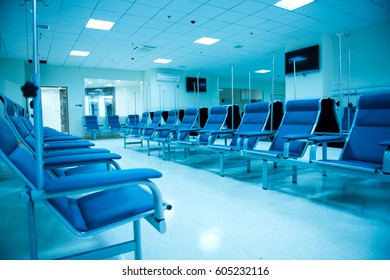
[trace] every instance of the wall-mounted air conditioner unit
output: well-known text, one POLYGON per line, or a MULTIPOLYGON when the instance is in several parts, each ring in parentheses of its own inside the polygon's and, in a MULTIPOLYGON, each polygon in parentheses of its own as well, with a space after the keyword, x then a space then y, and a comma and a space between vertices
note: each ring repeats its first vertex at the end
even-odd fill
POLYGON ((156 80, 159 82, 179 82, 180 80, 180 75, 176 74, 166 73, 157 73, 156 80))

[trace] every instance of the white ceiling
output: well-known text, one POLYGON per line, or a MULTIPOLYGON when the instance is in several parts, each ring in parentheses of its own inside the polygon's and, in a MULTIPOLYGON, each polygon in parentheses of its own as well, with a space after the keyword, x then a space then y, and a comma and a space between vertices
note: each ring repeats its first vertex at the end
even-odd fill
MULTIPOLYGON (((278 0, 43 0, 39 0, 37 6, 38 24, 49 25, 49 30, 39 29, 39 55, 42 60, 47 60, 47 64, 70 66, 116 69, 145 70, 152 68, 167 68, 226 76, 230 75, 233 64, 235 77, 248 77, 248 72, 272 67, 272 53, 275 53, 275 74, 283 76, 284 69, 283 59, 286 42, 307 38, 320 33, 331 34, 346 32, 390 19, 390 0, 317 0, 311 4, 291 12, 272 6, 278 0), (112 30, 108 31, 85 29, 88 18, 107 20, 116 22, 112 30), (203 36, 219 38, 221 41, 211 46, 203 46, 192 42, 203 36), (88 57, 70 57, 69 53, 73 49, 92 52, 88 57), (158 65, 152 62, 155 58, 168 58, 174 60, 168 65, 158 65), (144 47, 156 47, 150 51, 144 47)), ((32 59, 32 31, 31 1, 21 0, 0 0, 0 57, 27 59, 32 59)), ((269 78, 271 74, 263 75, 269 78)))

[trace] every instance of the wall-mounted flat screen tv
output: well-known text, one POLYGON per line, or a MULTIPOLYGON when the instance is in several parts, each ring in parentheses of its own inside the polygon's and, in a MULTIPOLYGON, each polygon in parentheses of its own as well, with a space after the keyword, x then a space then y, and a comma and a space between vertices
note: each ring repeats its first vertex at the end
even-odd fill
POLYGON ((318 70, 320 69, 319 56, 319 45, 316 45, 288 52, 285 53, 285 73, 286 75, 294 73, 294 60, 295 62, 296 73, 308 72, 318 70))
POLYGON ((199 79, 195 77, 186 77, 186 91, 189 92, 198 92, 198 82, 199 84, 199 92, 206 92, 206 78, 199 78, 199 79))

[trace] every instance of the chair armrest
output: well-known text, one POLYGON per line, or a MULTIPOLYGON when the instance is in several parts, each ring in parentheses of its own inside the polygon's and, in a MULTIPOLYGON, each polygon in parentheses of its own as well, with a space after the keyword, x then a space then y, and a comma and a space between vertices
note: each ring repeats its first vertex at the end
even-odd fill
POLYGON ((287 139, 287 141, 301 140, 305 140, 311 137, 313 137, 313 134, 289 134, 291 135, 286 135, 282 136, 283 139, 287 139))
POLYGON ((233 134, 235 130, 231 129, 223 129, 221 130, 201 130, 197 132, 200 134, 205 134, 218 135, 233 134))
POLYGON ((44 143, 44 149, 66 149, 73 148, 90 147, 95 145, 95 144, 89 141, 81 140, 71 140, 67 141, 57 141, 48 143, 44 143))
MULTIPOLYGON (((104 172, 96 172, 72 175, 73 176, 66 176, 54 179, 45 184, 44 189, 47 194, 53 197, 67 195, 71 193, 85 193, 94 190, 101 190, 121 186, 132 185, 133 183, 156 178, 160 178, 162 175, 159 171, 147 168, 134 168, 136 169, 119 170, 104 172)), ((35 195, 38 199, 39 192, 35 193, 35 195)))
POLYGON ((184 132, 197 132, 201 130, 200 128, 192 128, 184 129, 180 129, 174 128, 176 129, 172 129, 172 131, 179 132, 179 133, 184 132))
POLYGON ((345 140, 345 136, 341 135, 332 135, 330 136, 314 136, 307 139, 309 143, 310 147, 310 151, 309 160, 310 162, 314 160, 316 160, 317 148, 321 143, 322 145, 322 158, 323 160, 327 159, 327 143, 344 142, 345 140))
POLYGON ((264 137, 262 138, 273 136, 275 133, 268 131, 261 131, 257 132, 253 131, 250 131, 246 132, 237 132, 236 135, 238 135, 243 138, 244 137, 264 137))
POLYGON ((101 153, 109 153, 111 152, 107 149, 101 148, 75 148, 75 149, 55 150, 46 152, 46 150, 43 154, 43 158, 47 158, 54 157, 62 156, 77 155, 82 154, 101 153))
POLYGON ((389 149, 390 145, 390 140, 385 141, 381 142, 378 144, 382 146, 387 146, 389 149))
POLYGON ((334 135, 332 136, 317 136, 309 137, 308 140, 315 143, 324 143, 339 142, 343 142, 345 141, 345 137, 341 135, 334 135))
POLYGON ((313 137, 313 134, 291 134, 289 135, 285 135, 281 137, 287 141, 284 143, 283 152, 283 158, 289 158, 290 156, 290 155, 289 151, 291 142, 296 141, 302 141, 302 140, 306 141, 308 138, 313 137))
POLYGON ((50 169, 63 167, 67 167, 99 163, 106 163, 111 164, 120 169, 119 165, 113 161, 121 159, 121 157, 119 154, 111 153, 93 153, 91 154, 84 154, 72 155, 60 156, 52 157, 44 159, 44 166, 46 169, 50 169))

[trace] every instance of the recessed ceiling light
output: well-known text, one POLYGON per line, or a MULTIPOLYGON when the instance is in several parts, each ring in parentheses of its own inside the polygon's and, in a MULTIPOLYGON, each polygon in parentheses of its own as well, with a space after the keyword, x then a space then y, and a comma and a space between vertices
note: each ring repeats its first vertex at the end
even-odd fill
POLYGON ((85 57, 89 55, 90 53, 91 52, 83 51, 72 50, 70 53, 70 56, 80 56, 85 57))
POLYGON ((98 29, 103 30, 109 30, 113 27, 115 23, 114 22, 99 20, 93 19, 89 19, 88 24, 87 22, 86 28, 98 29))
POLYGON ((154 63, 167 64, 173 61, 169 59, 159 58, 153 61, 154 63))
POLYGON ((266 74, 264 73, 269 73, 272 71, 267 69, 262 69, 260 70, 256 70, 255 73, 266 74))
POLYGON ((207 45, 211 45, 220 41, 220 39, 211 38, 207 37, 203 37, 199 39, 194 41, 194 43, 197 43, 207 45))
POLYGON ((291 11, 306 5, 311 3, 315 1, 313 0, 282 0, 278 2, 273 5, 290 11, 291 11))

